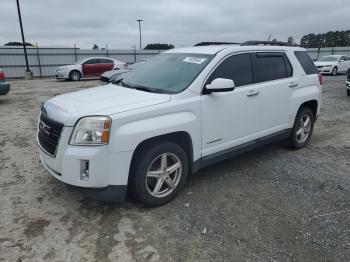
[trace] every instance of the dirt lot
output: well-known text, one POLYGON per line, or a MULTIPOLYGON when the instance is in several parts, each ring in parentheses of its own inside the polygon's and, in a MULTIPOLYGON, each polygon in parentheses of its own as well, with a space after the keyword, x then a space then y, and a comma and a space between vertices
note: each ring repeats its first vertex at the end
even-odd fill
POLYGON ((292 151, 277 143, 218 164, 201 171, 192 178, 176 200, 165 206, 154 209, 147 209, 131 201, 121 204, 110 204, 88 199, 51 177, 41 165, 35 140, 37 119, 41 102, 55 95, 97 85, 96 80, 74 83, 51 80, 11 81, 11 94, 0 98, 0 261, 300 261, 350 261, 350 99, 345 92, 345 76, 327 77, 324 92, 324 102, 321 115, 317 123, 311 145, 301 151, 292 151))

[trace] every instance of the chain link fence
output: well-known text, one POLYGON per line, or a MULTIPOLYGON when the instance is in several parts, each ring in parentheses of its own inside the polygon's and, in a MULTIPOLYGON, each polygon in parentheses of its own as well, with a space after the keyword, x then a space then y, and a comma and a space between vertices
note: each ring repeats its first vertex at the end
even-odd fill
MULTIPOLYGON (((28 59, 30 69, 32 70, 35 77, 54 77, 56 67, 64 65, 73 64, 82 59, 90 57, 107 57, 116 59, 129 64, 148 59, 160 53, 160 50, 138 50, 134 49, 126 50, 114 50, 109 49, 97 50, 73 48, 55 48, 33 47, 27 47, 28 59)), ((19 78, 23 77, 26 68, 25 63, 24 52, 22 47, 0 47, 0 66, 5 72, 8 78, 19 78)))
MULTIPOLYGON (((97 50, 73 48, 56 48, 34 47, 28 47, 27 50, 30 69, 33 71, 35 77, 54 77, 56 67, 64 65, 73 64, 84 58, 97 56, 100 57, 110 57, 130 64, 150 58, 162 52, 159 50, 138 50, 134 49, 124 50, 107 49, 101 50, 97 50)), ((25 68, 26 70, 23 48, 21 47, 0 47, 0 66, 5 72, 8 78, 20 78, 24 76, 25 68)), ((313 60, 315 60, 325 55, 346 55, 350 56, 350 47, 331 47, 327 48, 311 48, 307 49, 308 53, 313 60)))

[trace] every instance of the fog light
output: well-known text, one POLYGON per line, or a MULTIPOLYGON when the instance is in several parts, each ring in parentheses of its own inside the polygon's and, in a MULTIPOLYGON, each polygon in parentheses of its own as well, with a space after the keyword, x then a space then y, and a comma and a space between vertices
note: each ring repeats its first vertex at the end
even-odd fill
POLYGON ((80 180, 83 181, 88 181, 89 179, 89 160, 81 160, 80 163, 80 180))

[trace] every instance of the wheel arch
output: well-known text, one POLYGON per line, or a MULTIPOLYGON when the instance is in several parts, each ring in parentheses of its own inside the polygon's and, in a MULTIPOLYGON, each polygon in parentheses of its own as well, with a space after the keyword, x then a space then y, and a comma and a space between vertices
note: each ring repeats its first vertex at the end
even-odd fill
POLYGON ((83 75, 82 74, 81 70, 80 70, 76 68, 72 69, 71 69, 68 74, 69 78, 70 78, 72 72, 76 71, 77 72, 80 74, 80 78, 82 78, 83 75))
POLYGON ((310 100, 305 102, 300 105, 299 110, 306 107, 311 109, 314 115, 315 121, 317 117, 318 105, 318 101, 316 100, 310 100))
POLYGON ((146 139, 139 143, 134 151, 132 158, 131 163, 129 170, 129 175, 128 180, 130 180, 130 176, 132 171, 132 168, 135 166, 138 155, 141 151, 143 149, 146 147, 150 147, 155 144, 158 144, 164 142, 172 142, 180 146, 184 150, 187 155, 189 161, 189 165, 190 173, 189 171, 190 174, 192 169, 193 163, 193 144, 191 136, 188 132, 184 131, 178 131, 176 132, 175 132, 164 134, 146 139))

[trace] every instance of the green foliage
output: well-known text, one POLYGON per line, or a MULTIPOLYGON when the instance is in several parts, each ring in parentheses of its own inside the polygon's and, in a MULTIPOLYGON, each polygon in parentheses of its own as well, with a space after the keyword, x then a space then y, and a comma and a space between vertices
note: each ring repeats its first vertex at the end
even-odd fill
POLYGON ((287 40, 288 43, 290 44, 294 44, 294 40, 293 36, 289 36, 287 40))
MULTIPOLYGON (((9 42, 5 44, 3 45, 5 46, 23 46, 23 43, 21 42, 9 42)), ((34 46, 30 43, 26 42, 26 46, 34 46)))
POLYGON ((171 44, 164 44, 156 43, 154 44, 149 44, 143 49, 146 50, 166 50, 175 48, 175 46, 171 44))
POLYGON ((345 46, 350 46, 350 30, 345 30, 347 31, 330 31, 326 33, 318 34, 311 33, 302 37, 300 45, 303 47, 308 48, 336 47, 345 46))

